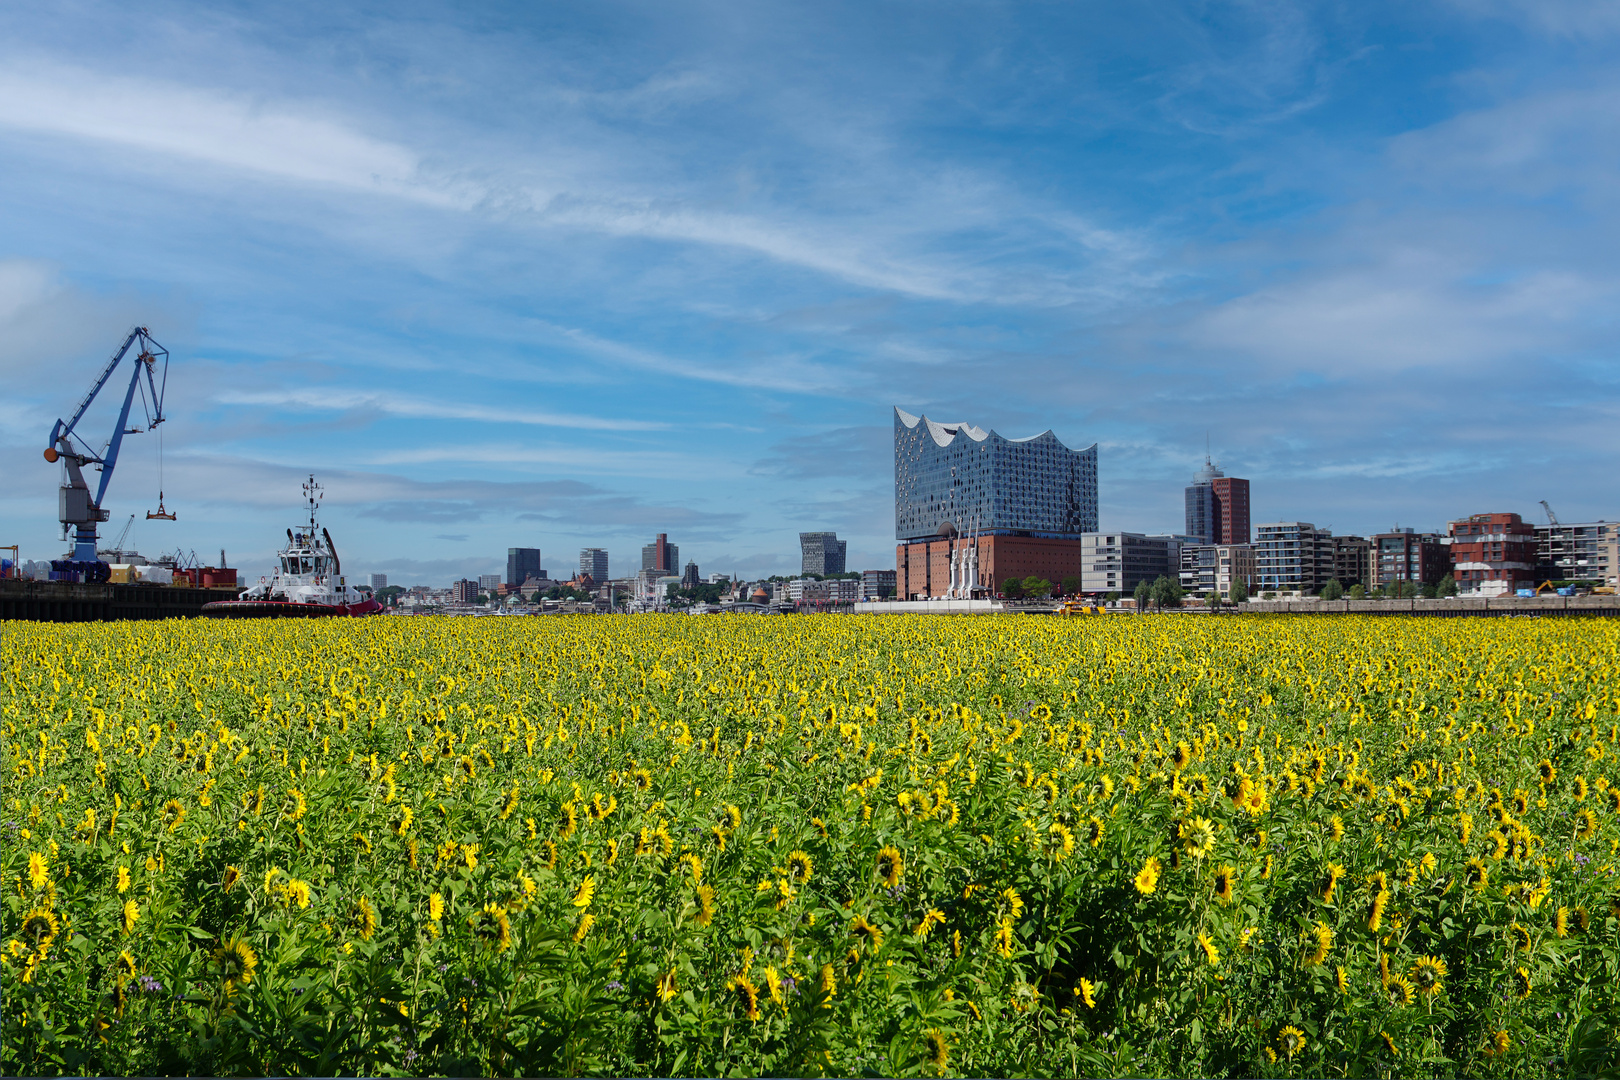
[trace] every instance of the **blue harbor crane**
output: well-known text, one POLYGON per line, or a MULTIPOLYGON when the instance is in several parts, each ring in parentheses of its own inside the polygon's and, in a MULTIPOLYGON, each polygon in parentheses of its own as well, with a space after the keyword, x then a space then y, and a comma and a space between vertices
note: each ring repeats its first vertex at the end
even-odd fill
MULTIPOLYGON (((70 525, 74 530, 74 546, 70 558, 52 560, 51 580, 97 583, 108 581, 111 569, 97 554, 97 523, 109 520, 109 511, 101 506, 125 435, 154 429, 164 421, 163 404, 169 352, 152 339, 146 327, 134 327, 80 402, 69 421, 56 420, 43 455, 48 462, 62 461, 65 474, 59 490, 59 515, 64 540, 70 525), (133 369, 112 434, 98 454, 75 430, 90 406, 136 343, 140 343, 132 361, 133 369), (146 416, 146 428, 127 426, 138 388, 146 416), (93 498, 82 469, 93 464, 101 475, 93 498)), ((163 510, 161 494, 159 510, 147 516, 174 520, 173 515, 163 510)))

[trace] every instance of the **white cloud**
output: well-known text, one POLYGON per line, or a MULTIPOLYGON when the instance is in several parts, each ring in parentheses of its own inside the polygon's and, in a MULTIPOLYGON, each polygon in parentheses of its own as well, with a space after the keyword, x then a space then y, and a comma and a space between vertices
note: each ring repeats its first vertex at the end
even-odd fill
POLYGON ((200 88, 152 79, 110 75, 72 67, 13 61, 0 64, 0 125, 27 131, 110 143, 162 155, 173 155, 293 181, 399 196, 442 206, 467 205, 467 194, 425 181, 420 156, 408 148, 363 134, 351 125, 309 107, 292 107, 231 91, 200 88))
POLYGON ((325 387, 256 391, 223 391, 215 399, 222 404, 264 406, 296 410, 327 411, 373 411, 393 416, 424 419, 467 420, 499 424, 514 424, 608 431, 647 431, 668 429, 669 423, 534 411, 518 404, 502 409, 443 400, 432 401, 400 394, 325 387))

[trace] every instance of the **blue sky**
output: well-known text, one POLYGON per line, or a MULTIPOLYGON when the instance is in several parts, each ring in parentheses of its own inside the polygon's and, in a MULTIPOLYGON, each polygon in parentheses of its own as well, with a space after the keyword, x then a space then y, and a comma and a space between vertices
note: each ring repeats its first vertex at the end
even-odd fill
POLYGON ((1229 474, 1251 478, 1256 520, 1302 519, 1353 533, 1507 509, 1538 519, 1543 498, 1566 520, 1620 519, 1620 364, 1616 364, 1620 6, 1541 2, 1070 4, 184 4, 71 2, 0 9, 0 529, 32 559, 58 553, 54 469, 39 456, 53 419, 67 413, 131 323, 142 322, 173 352, 162 480, 177 523, 145 522, 159 487, 153 436, 130 437, 106 505, 148 555, 182 546, 262 573, 312 471, 327 487, 326 519, 351 570, 431 585, 502 567, 507 546, 539 546, 553 574, 573 568, 580 546, 608 547, 615 574, 639 567, 639 546, 662 531, 705 571, 765 574, 796 569, 798 530, 836 528, 858 568, 894 565, 890 406, 1024 436, 1049 428, 1075 447, 1098 441, 1102 527, 1179 532, 1182 491, 1209 443, 1229 474))

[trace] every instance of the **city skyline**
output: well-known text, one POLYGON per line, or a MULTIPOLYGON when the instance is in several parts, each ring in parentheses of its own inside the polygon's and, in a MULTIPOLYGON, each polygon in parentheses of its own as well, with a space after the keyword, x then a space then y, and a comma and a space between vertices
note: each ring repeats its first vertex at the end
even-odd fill
POLYGON ((927 18, 900 6, 749 9, 418 7, 384 14, 341 6, 220 9, 177 0, 137 9, 92 0, 69 9, 9 7, 0 22, 0 373, 8 388, 0 409, 0 517, 26 560, 58 556, 55 469, 39 457, 52 421, 68 413, 133 322, 172 351, 161 469, 153 435, 131 436, 108 495, 110 537, 134 514, 131 542, 144 553, 227 550, 249 580, 267 566, 310 470, 328 487, 322 517, 354 572, 434 583, 498 571, 507 547, 539 547, 558 576, 589 546, 625 566, 661 531, 703 566, 751 577, 793 572, 799 531, 837 531, 854 569, 893 561, 889 406, 1099 447, 1098 527, 1155 534, 1182 529, 1183 491, 1211 433, 1215 459, 1255 485, 1251 521, 1301 520, 1358 536, 1503 511, 1539 521, 1542 498, 1572 522, 1620 516, 1620 386, 1608 317, 1614 285, 1606 136, 1620 21, 1564 4, 1280 5, 1220 12, 1179 4, 959 11, 927 18), (146 521, 162 490, 178 521, 146 521))

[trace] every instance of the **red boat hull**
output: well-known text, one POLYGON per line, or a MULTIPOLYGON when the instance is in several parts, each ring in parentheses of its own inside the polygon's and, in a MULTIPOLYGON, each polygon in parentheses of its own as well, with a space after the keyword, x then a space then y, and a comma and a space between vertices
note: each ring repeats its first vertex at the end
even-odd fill
POLYGON ((327 605, 263 600, 241 600, 215 601, 203 606, 201 613, 204 617, 219 618, 314 618, 340 616, 362 616, 380 612, 383 608, 373 598, 360 603, 347 605, 327 605))

